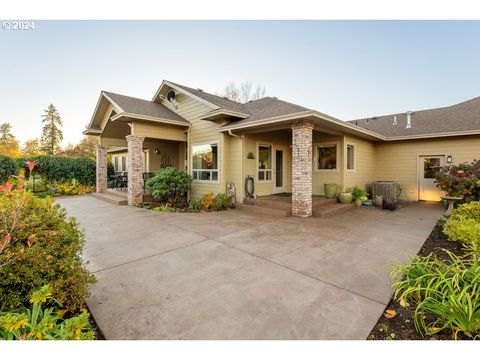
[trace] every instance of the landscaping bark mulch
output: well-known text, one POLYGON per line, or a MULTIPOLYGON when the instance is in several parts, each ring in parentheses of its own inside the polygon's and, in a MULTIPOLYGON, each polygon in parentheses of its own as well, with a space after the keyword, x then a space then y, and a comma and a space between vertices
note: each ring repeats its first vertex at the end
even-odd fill
MULTIPOLYGON (((452 333, 448 330, 444 330, 434 335, 422 337, 415 329, 414 320, 414 307, 405 308, 401 306, 392 298, 366 340, 452 340, 452 333), (388 318, 384 315, 386 310, 394 310, 397 314, 392 318, 388 318)), ((448 259, 448 255, 441 249, 446 249, 457 255, 463 255, 463 251, 460 243, 447 240, 447 236, 443 234, 441 225, 437 224, 432 231, 417 255, 425 256, 433 252, 441 259, 448 259)))

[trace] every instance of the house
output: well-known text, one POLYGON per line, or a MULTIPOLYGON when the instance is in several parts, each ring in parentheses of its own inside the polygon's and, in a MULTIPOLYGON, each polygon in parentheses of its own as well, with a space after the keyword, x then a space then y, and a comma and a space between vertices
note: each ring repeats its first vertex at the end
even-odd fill
POLYGON ((387 115, 366 119, 343 121, 323 113, 271 97, 267 97, 242 104, 196 89, 164 80, 151 101, 102 91, 86 134, 98 136, 97 157, 97 192, 107 190, 107 153, 111 151, 115 169, 128 172, 128 204, 135 205, 143 201, 144 173, 154 172, 165 166, 174 166, 193 175, 190 198, 197 198, 208 192, 218 193, 225 192, 227 183, 233 183, 236 190, 236 202, 242 202, 245 197, 245 180, 248 175, 254 179, 254 195, 259 196, 280 193, 291 193, 292 201, 291 207, 293 216, 310 216, 312 212, 312 195, 323 195, 325 183, 335 183, 339 192, 356 185, 367 188, 376 180, 389 180, 398 182, 401 187, 400 199, 409 200, 439 200, 440 194, 432 179, 433 168, 444 164, 471 161, 480 154, 480 98, 441 108, 387 115))

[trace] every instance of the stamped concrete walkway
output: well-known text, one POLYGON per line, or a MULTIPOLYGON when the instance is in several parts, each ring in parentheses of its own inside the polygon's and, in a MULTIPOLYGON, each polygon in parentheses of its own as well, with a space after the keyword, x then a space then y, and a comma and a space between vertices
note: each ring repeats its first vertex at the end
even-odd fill
POLYGON ((110 205, 90 196, 59 199, 59 203, 67 209, 70 215, 76 217, 86 232, 85 256, 98 281, 93 287, 88 304, 107 339, 365 339, 383 311, 391 295, 389 275, 392 264, 408 261, 409 256, 416 254, 444 210, 439 204, 416 203, 393 213, 372 209, 358 209, 327 219, 276 218, 234 210, 208 213, 162 213, 136 208, 110 205))

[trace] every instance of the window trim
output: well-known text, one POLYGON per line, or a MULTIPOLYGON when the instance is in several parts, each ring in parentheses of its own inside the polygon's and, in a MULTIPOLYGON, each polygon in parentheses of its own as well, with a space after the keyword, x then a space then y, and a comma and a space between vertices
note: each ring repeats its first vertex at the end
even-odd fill
POLYGON ((356 172, 357 158, 357 148, 356 143, 352 142, 347 142, 345 146, 345 168, 346 172, 356 172), (348 169, 348 147, 349 145, 353 146, 353 169, 348 169))
POLYGON ((273 144, 268 142, 258 141, 256 143, 256 179, 257 183, 273 183, 273 159, 272 161, 273 153, 273 144), (259 147, 261 146, 266 146, 270 147, 270 157, 271 165, 270 169, 259 169, 259 147), (268 170, 271 173, 270 180, 260 180, 258 174, 259 176, 259 171, 264 171, 265 174, 268 170))
POLYGON ((319 142, 314 144, 315 148, 314 167, 314 172, 336 173, 340 171, 340 141, 337 140, 335 141, 319 142), (337 163, 335 169, 318 169, 317 167, 317 163, 319 159, 319 147, 329 147, 332 146, 336 146, 336 159, 337 163))
POLYGON ((220 144, 220 140, 215 140, 196 143, 192 143, 190 147, 190 174, 192 177, 192 183, 207 184, 220 184, 221 174, 221 157, 220 144), (204 170, 200 169, 193 169, 193 160, 194 152, 193 147, 197 146, 201 146, 204 145, 217 145, 217 169, 204 170), (193 179, 193 171, 213 171, 217 170, 217 180, 203 180, 193 179))

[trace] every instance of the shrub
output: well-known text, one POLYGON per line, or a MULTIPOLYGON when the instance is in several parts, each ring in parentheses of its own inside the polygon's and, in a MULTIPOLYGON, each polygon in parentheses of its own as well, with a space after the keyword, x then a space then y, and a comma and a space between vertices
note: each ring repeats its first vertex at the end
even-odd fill
MULTIPOLYGON (((65 182, 75 179, 85 185, 94 185, 96 181, 96 161, 90 158, 74 158, 54 156, 35 156, 37 157, 28 158, 29 161, 37 160, 36 173, 50 183, 59 182, 65 182)), ((17 159, 19 165, 27 170, 25 163, 27 159, 23 158, 17 159)))
POLYGON ((432 253, 425 257, 415 257, 409 264, 397 266, 391 275, 403 279, 394 284, 394 298, 406 307, 411 303, 415 305, 414 322, 419 333, 430 335, 434 334, 445 329, 450 329, 456 339, 460 332, 471 338, 480 335, 480 264, 474 257, 466 258, 461 258, 446 250, 450 260, 444 261, 438 259, 436 255, 432 253))
POLYGON ((452 241, 458 241, 462 243, 466 249, 466 250, 474 253, 480 256, 480 202, 477 201, 466 204, 460 206, 452 212, 450 217, 444 226, 443 231, 452 241))
POLYGON ((219 211, 228 209, 233 207, 233 203, 231 198, 225 193, 220 193, 216 195, 212 193, 207 193, 197 200, 191 201, 188 206, 190 210, 210 210, 219 211))
POLYGON ((18 184, 16 188, 12 188, 12 184, 8 184, 0 193, 0 211, 2 215, 3 223, 0 230, 0 310, 5 311, 16 309, 23 306, 27 306, 27 300, 34 290, 39 288, 45 284, 50 284, 54 297, 60 301, 68 311, 74 311, 83 305, 88 293, 88 285, 94 283, 94 277, 87 270, 84 262, 80 256, 83 249, 84 237, 73 217, 68 220, 66 211, 58 205, 54 205, 51 198, 41 199, 28 192, 18 184))
POLYGON ((4 155, 0 155, 0 184, 2 184, 7 181, 10 177, 18 174, 18 166, 16 162, 13 158, 4 155))
POLYGON ((88 185, 84 185, 80 183, 80 182, 74 179, 66 182, 57 184, 56 187, 56 191, 58 194, 65 195, 78 195, 90 193, 93 191, 93 187, 88 185))
POLYGON ((89 313, 84 309, 80 315, 65 320, 61 318, 62 311, 58 311, 56 307, 51 306, 44 309, 42 305, 49 301, 55 301, 51 296, 51 288, 47 285, 36 291, 29 297, 32 304, 32 308, 17 312, 0 313, 0 339, 9 340, 93 340, 95 336, 95 332, 91 327, 89 323, 89 313))
POLYGON ((152 195, 156 200, 168 203, 175 207, 180 207, 186 205, 187 195, 192 181, 192 177, 184 172, 173 167, 168 167, 158 171, 156 174, 147 181, 147 185, 152 195))
POLYGON ((480 160, 475 160, 470 163, 462 163, 458 165, 452 165, 440 168, 439 172, 435 174, 437 185, 442 190, 446 192, 450 196, 454 196, 463 197, 463 201, 467 202, 480 200, 480 160))

